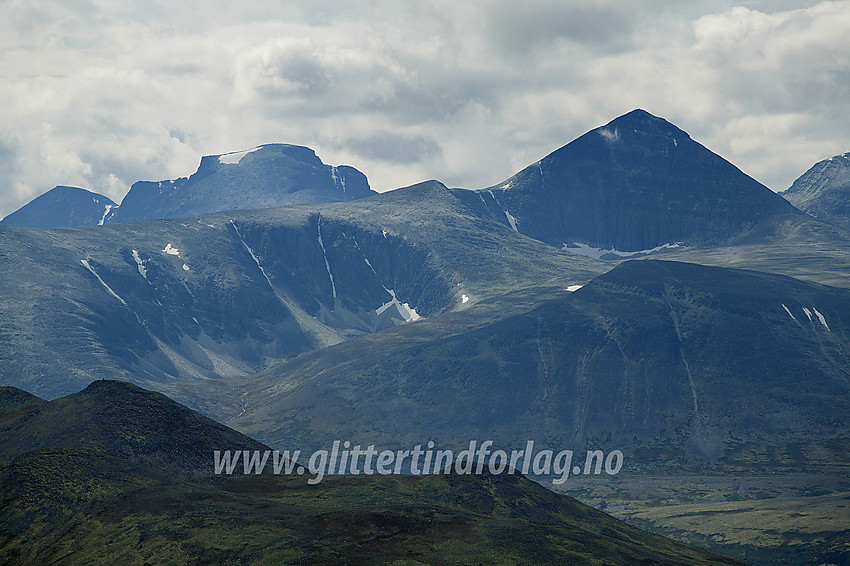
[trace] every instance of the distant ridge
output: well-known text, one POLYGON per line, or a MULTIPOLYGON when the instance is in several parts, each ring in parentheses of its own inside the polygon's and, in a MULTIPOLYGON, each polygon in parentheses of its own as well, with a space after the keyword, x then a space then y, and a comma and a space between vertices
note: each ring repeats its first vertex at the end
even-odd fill
POLYGON ((783 199, 724 159, 693 140, 686 131, 639 108, 585 134, 501 183, 467 196, 469 201, 519 232, 553 245, 581 253, 582 247, 625 252, 632 252, 668 246, 716 243, 769 218, 799 213, 783 199))
POLYGON ((110 224, 162 218, 187 217, 222 211, 269 208, 298 204, 350 201, 373 195, 365 175, 350 166, 333 166, 324 164, 311 148, 286 144, 267 144, 243 151, 203 157, 197 172, 187 178, 157 182, 141 181, 134 184, 118 208, 107 218, 106 223, 110 224))
POLYGON ((2 219, 1 223, 11 226, 47 228, 89 226, 102 224, 109 212, 118 205, 107 197, 82 188, 66 186, 57 186, 36 198, 21 208, 2 219))
POLYGON ((831 223, 846 229, 850 229, 850 152, 819 161, 795 181, 789 189, 780 194, 798 208, 821 220, 831 223))
POLYGON ((173 180, 135 182, 119 205, 102 195, 81 188, 57 186, 1 220, 6 225, 39 228, 77 227, 194 216, 223 211, 271 208, 292 205, 350 201, 374 195, 364 174, 352 167, 326 165, 311 148, 287 144, 266 144, 247 150, 203 157, 194 175, 173 180))

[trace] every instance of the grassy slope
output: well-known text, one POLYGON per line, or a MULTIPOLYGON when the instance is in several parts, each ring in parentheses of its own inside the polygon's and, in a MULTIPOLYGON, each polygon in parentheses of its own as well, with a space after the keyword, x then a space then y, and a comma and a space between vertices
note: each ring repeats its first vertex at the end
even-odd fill
POLYGON ((310 486, 299 476, 265 477, 216 482, 177 480, 127 466, 124 460, 70 449, 55 449, 27 454, 0 474, 3 498, 0 532, 0 562, 13 559, 23 564, 43 564, 58 559, 64 564, 118 563, 339 563, 482 564, 731 564, 735 562, 635 529, 580 503, 518 477, 440 476, 369 476, 328 478, 317 486, 310 486))
POLYGON ((312 487, 303 475, 230 478, 212 478, 206 464, 198 464, 197 455, 232 446, 251 441, 159 395, 119 382, 101 382, 80 393, 3 417, 0 451, 14 458, 0 469, 0 564, 138 564, 301 563, 520 564, 731 564, 735 562, 632 527, 568 497, 556 494, 520 476, 361 476, 331 477, 312 487), (168 444, 178 427, 177 442, 168 444))

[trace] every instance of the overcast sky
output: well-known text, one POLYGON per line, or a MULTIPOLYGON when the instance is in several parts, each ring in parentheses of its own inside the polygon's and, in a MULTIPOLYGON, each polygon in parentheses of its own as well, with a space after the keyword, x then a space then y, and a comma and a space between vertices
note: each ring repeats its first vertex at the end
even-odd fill
POLYGON ((178 178, 194 172, 202 155, 224 153, 275 141, 311 146, 326 163, 353 165, 365 173, 376 190, 384 191, 435 177, 450 186, 478 188, 495 184, 580 135, 637 107, 664 117, 774 190, 783 190, 815 162, 850 149, 850 2, 605 0, 448 1, 222 1, 0 0, 0 218, 57 184, 83 186, 119 201, 134 181, 178 178))

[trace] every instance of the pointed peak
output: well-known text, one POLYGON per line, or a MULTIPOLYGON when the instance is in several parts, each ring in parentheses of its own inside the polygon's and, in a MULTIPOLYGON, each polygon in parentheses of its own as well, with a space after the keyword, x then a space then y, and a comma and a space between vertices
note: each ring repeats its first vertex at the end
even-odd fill
POLYGON ((688 134, 673 124, 662 118, 654 115, 642 109, 635 109, 612 120, 607 124, 597 130, 610 130, 614 128, 624 129, 629 128, 635 131, 644 133, 657 132, 672 132, 688 134))

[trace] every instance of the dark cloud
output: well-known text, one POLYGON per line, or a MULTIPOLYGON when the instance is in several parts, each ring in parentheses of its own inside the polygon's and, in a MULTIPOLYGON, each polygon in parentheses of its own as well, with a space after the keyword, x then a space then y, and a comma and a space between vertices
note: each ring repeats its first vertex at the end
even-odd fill
POLYGON ((565 2, 557 0, 532 0, 521 3, 511 2, 500 2, 486 11, 487 30, 490 41, 505 52, 528 57, 533 51, 551 49, 556 42, 574 43, 603 52, 618 51, 626 48, 631 42, 632 29, 636 22, 633 16, 633 8, 623 3, 613 3, 594 1, 565 2))
POLYGON ((369 159, 394 163, 418 163, 432 159, 441 154, 441 148, 435 141, 421 137, 410 137, 389 133, 380 133, 366 137, 347 140, 345 146, 356 155, 369 159))

